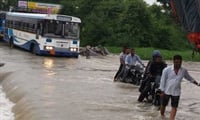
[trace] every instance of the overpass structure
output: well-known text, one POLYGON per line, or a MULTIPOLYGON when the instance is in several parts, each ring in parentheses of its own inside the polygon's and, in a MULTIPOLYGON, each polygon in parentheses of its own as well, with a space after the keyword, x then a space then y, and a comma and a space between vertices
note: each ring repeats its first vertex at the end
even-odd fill
POLYGON ((193 54, 193 56, 195 51, 200 52, 200 0, 164 0, 167 1, 169 3, 173 14, 174 15, 176 20, 180 22, 186 32, 188 38, 191 44, 192 43, 194 45, 193 54))

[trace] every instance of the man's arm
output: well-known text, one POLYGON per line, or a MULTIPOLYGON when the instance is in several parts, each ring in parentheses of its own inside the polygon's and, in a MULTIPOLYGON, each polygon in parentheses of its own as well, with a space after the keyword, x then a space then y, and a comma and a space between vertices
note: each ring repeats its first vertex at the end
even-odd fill
POLYGON ((145 66, 139 56, 137 54, 136 58, 137 56, 137 60, 144 68, 145 66))
POLYGON ((121 64, 125 64, 124 58, 124 54, 122 53, 120 53, 119 58, 120 58, 120 62, 121 64))
POLYGON ((128 70, 130 66, 129 63, 130 55, 127 55, 125 58, 125 65, 128 70))
POLYGON ((152 63, 152 61, 150 59, 147 65, 144 73, 146 74, 150 72, 150 67, 152 63))
POLYGON ((120 57, 120 62, 121 64, 125 64, 125 62, 123 58, 123 57, 124 56, 120 57))
POLYGON ((189 81, 193 83, 198 86, 200 86, 200 83, 199 83, 189 74, 187 70, 185 70, 185 74, 184 78, 189 81))

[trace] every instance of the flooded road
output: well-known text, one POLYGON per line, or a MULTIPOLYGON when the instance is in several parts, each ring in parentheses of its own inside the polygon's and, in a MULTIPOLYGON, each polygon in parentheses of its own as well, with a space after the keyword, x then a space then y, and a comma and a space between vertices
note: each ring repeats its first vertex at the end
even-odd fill
MULTIPOLYGON (((0 42, 0 61, 6 63, 5 67, 0 68, 1 84, 2 85, 7 97, 15 104, 12 109, 14 113, 15 120, 160 120, 159 111, 149 104, 141 103, 137 103, 138 91, 138 87, 133 85, 118 83, 113 83, 113 78, 119 66, 118 55, 111 55, 104 57, 91 57, 91 60, 81 56, 77 59, 73 58, 45 57, 32 55, 31 53, 16 49, 9 49, 7 45, 0 42)), ((200 108, 200 93, 199 95, 200 88, 186 81, 182 83, 182 94, 176 120, 199 120, 200 108)), ((200 76, 200 63, 186 62, 183 65, 188 68, 190 73, 198 80, 200 76)), ((166 116, 169 116, 170 106, 168 106, 166 112, 166 116)))

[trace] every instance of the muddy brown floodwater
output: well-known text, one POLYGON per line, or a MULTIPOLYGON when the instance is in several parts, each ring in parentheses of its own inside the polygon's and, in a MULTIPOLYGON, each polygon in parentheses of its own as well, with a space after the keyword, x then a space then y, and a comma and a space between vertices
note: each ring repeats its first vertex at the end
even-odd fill
MULTIPOLYGON (((1 84, 6 95, 15 105, 11 108, 14 114, 15 120, 160 120, 159 111, 149 104, 141 103, 143 104, 137 102, 137 98, 139 94, 138 87, 133 85, 113 82, 113 78, 119 66, 118 55, 110 55, 103 57, 91 57, 91 60, 81 56, 77 59, 73 58, 51 57, 45 57, 32 55, 31 53, 17 49, 11 49, 4 43, 0 43, 0 61, 6 63, 5 67, 0 68, 1 84)), ((182 94, 177 114, 177 120, 199 120, 200 112, 200 93, 199 95, 200 88, 190 83, 185 80, 182 84, 182 94)), ((184 62, 183 66, 187 68, 191 74, 195 79, 199 80, 200 74, 200 63, 196 62, 184 62)), ((169 116, 170 106, 167 106, 166 115, 169 116)), ((167 64, 171 64, 168 60, 167 64)))

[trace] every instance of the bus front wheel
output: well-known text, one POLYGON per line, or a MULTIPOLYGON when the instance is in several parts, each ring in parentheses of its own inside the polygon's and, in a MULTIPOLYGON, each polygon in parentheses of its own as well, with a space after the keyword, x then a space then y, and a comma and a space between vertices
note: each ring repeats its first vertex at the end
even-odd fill
POLYGON ((36 54, 36 46, 33 44, 31 44, 30 50, 32 54, 36 54))

